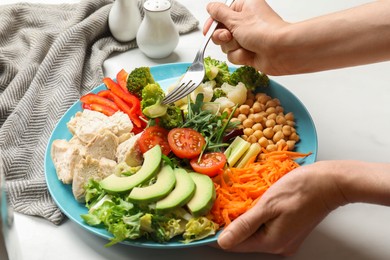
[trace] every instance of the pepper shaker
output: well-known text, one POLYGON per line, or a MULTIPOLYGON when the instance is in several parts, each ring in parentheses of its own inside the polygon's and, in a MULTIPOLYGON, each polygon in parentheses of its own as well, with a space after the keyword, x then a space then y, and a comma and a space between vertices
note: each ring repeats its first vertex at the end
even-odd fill
POLYGON ((139 49, 148 57, 157 59, 169 56, 175 49, 179 41, 179 34, 171 17, 170 11, 171 5, 170 1, 166 0, 146 0, 143 6, 145 14, 142 22, 139 28, 136 39, 139 49))

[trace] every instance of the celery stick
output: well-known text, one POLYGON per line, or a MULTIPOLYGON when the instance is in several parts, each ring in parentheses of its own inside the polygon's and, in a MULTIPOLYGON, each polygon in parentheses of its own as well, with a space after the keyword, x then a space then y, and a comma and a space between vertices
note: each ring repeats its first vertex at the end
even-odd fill
POLYGON ((247 164, 250 159, 256 156, 260 153, 261 149, 261 147, 259 143, 252 143, 248 150, 246 152, 241 158, 238 162, 235 167, 239 168, 243 168, 247 164))
POLYGON ((228 147, 224 153, 227 158, 227 161, 230 166, 234 166, 236 163, 248 149, 249 148, 251 144, 240 137, 238 135, 234 140, 228 147))

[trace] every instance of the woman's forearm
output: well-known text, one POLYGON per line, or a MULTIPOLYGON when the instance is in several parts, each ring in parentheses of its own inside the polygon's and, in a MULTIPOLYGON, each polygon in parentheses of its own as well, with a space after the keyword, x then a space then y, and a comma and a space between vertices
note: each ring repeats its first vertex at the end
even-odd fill
POLYGON ((335 208, 350 203, 360 202, 385 205, 390 207, 390 163, 377 163, 357 161, 321 161, 314 164, 315 170, 318 173, 322 176, 324 180, 330 180, 326 182, 332 186, 326 189, 330 192, 327 199, 332 208, 335 208))
POLYGON ((361 202, 378 204, 390 206, 390 164, 388 163, 351 162, 347 162, 346 164, 350 163, 350 166, 342 165, 340 169, 342 173, 338 177, 338 182, 339 186, 343 191, 345 198, 350 202, 361 202))
POLYGON ((353 8, 286 26, 282 32, 279 41, 279 62, 283 63, 283 66, 289 70, 289 74, 310 72, 365 64, 382 61, 390 59, 390 1, 381 0, 353 8))

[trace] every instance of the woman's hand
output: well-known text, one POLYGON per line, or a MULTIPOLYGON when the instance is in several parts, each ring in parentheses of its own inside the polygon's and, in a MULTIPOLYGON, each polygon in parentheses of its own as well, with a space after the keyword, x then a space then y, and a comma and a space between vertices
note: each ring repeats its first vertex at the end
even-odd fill
POLYGON ((332 172, 336 170, 336 163, 322 162, 306 166, 299 167, 286 175, 269 188, 254 207, 244 214, 235 220, 223 231, 218 240, 219 246, 226 250, 245 252, 264 252, 276 254, 289 255, 293 254, 299 247, 308 234, 335 208, 346 203, 345 199, 338 187, 337 183, 334 178, 332 172))
MULTIPOLYGON (((279 30, 288 24, 281 19, 269 6, 264 0, 237 0, 232 4, 231 9, 223 3, 210 3, 206 8, 214 20, 219 21, 224 25, 216 29, 213 35, 212 39, 215 44, 221 45, 222 51, 226 53, 230 61, 235 64, 243 64, 252 66, 262 70, 271 71, 278 68, 267 68, 273 64, 269 62, 275 58, 273 51, 273 46, 277 43, 279 30)), ((211 18, 205 23, 204 31, 206 33, 211 24, 212 20, 211 18)))
POLYGON ((347 203, 362 202, 378 204, 390 206, 390 163, 372 163, 356 161, 321 161, 313 164, 297 168, 283 177, 268 189, 254 207, 232 222, 221 234, 218 240, 219 247, 227 250, 245 252, 263 252, 286 255, 291 255, 296 251, 307 236, 332 210, 347 203))

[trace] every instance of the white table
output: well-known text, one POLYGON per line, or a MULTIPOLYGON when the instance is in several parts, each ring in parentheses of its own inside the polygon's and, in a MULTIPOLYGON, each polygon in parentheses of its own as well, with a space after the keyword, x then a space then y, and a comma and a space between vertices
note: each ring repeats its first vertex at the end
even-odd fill
MULTIPOLYGON (((289 89, 306 105, 312 116, 317 129, 319 141, 318 160, 339 159, 354 159, 372 161, 390 161, 390 62, 378 64, 303 75, 276 77, 271 78, 289 89)), ((105 248, 104 245, 107 241, 88 232, 68 220, 58 227, 41 218, 16 214, 15 221, 23 259, 28 260, 111 259, 115 260, 126 259, 242 259, 281 259, 281 257, 264 254, 248 254, 244 255, 230 253, 206 246, 186 249, 168 250, 147 249, 121 245, 105 248)), ((287 259, 390 259, 390 208, 375 205, 355 204, 339 208, 326 218, 309 236, 297 254, 287 259)), ((147 58, 137 49, 113 56, 104 63, 106 76, 113 76, 122 68, 129 70, 138 66, 152 66, 158 64, 174 62, 191 62, 202 38, 201 29, 189 34, 181 36, 179 44, 174 54, 168 58, 160 60, 152 60, 147 58)), ((296 21, 369 1, 359 0, 342 1, 338 0, 269 0, 270 5, 278 11, 283 18, 289 21, 296 21)), ((200 21, 200 29, 208 16, 205 7, 208 0, 179 0, 185 4, 200 21)), ((210 44, 206 54, 218 59, 226 59, 217 46, 210 44)), ((57 3, 56 0, 28 0, 28 2, 36 2, 57 3)), ((17 0, 2 0, 1 4, 13 3, 17 0)), ((64 0, 61 2, 77 2, 77 0, 64 0)))

